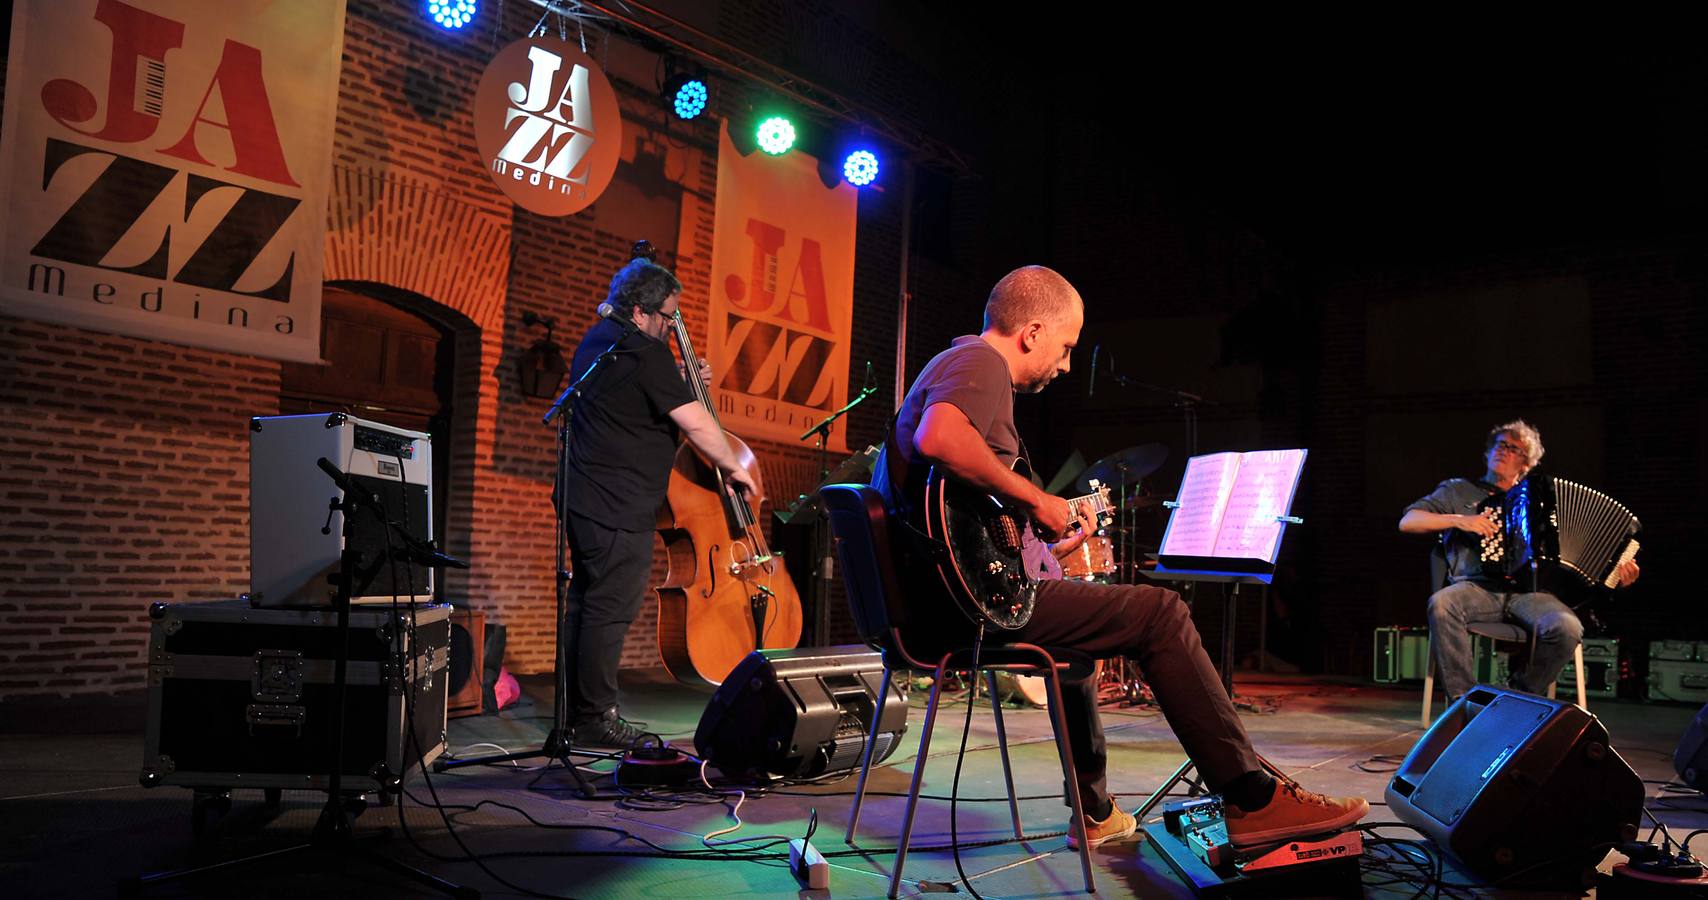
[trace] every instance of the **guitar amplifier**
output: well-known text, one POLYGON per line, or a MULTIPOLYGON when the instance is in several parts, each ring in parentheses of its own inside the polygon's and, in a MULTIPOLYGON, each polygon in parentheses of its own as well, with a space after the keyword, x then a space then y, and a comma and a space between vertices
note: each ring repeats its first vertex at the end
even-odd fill
MULTIPOLYGON (((336 413, 253 418, 251 422, 250 470, 251 604, 257 607, 331 606, 332 589, 325 578, 337 571, 344 546, 344 513, 328 506, 343 493, 316 464, 323 456, 378 499, 387 518, 402 525, 413 537, 431 541, 431 447, 428 435, 336 413)), ((353 542, 362 566, 375 568, 375 578, 363 585, 359 580, 352 595, 355 602, 430 602, 434 592, 434 570, 422 565, 386 559, 398 540, 369 509, 352 510, 353 542)))

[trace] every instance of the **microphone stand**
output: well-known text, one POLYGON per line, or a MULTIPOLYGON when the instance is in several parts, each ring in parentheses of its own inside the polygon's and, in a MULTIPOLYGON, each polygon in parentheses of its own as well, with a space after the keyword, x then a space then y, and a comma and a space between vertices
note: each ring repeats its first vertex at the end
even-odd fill
POLYGON ((556 647, 554 666, 552 724, 540 749, 446 761, 442 757, 433 764, 436 772, 471 766, 538 758, 559 761, 570 774, 580 795, 587 799, 596 799, 596 791, 571 760, 573 727, 569 720, 568 651, 564 644, 564 627, 567 614, 567 594, 571 577, 566 558, 569 537, 568 512, 560 494, 568 477, 570 436, 575 407, 596 374, 601 372, 609 359, 621 352, 614 342, 583 374, 563 390, 542 418, 545 425, 559 418, 555 499, 556 525, 555 557, 556 647))
MULTIPOLYGON (((813 520, 812 547, 817 556, 813 580, 813 646, 825 646, 829 644, 828 585, 832 574, 829 535, 822 506, 813 520)), ((871 383, 872 367, 869 361, 866 368, 866 382, 858 394, 846 404, 800 436, 800 442, 816 436, 818 454, 821 466, 818 482, 821 486, 829 476, 827 438, 832 425, 875 393, 877 389, 871 383)))

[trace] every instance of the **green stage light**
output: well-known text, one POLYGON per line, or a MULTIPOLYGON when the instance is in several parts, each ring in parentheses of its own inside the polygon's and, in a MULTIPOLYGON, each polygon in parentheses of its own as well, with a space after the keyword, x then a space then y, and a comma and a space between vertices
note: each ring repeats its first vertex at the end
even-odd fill
POLYGON ((791 149, 795 142, 797 132, 792 122, 784 116, 772 116, 761 122, 756 131, 756 138, 759 148, 770 155, 781 155, 791 149))

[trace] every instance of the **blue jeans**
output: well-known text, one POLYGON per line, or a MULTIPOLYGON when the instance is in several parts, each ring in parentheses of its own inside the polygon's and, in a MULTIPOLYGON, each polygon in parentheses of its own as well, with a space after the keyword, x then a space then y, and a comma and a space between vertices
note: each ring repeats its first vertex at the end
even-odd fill
POLYGON ((1439 590, 1429 598, 1428 619, 1439 680, 1449 699, 1460 697, 1475 683, 1472 641, 1467 625, 1479 622, 1515 622, 1525 627, 1534 637, 1532 653, 1524 670, 1512 674, 1512 687, 1534 694, 1544 694, 1573 655, 1584 633, 1580 620, 1566 605, 1549 592, 1497 594, 1474 582, 1458 582, 1439 590))

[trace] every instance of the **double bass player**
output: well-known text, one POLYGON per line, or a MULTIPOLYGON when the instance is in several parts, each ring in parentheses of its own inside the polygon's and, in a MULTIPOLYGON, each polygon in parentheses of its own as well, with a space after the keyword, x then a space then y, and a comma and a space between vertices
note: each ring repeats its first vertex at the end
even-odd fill
POLYGON ((681 284, 669 270, 638 257, 616 272, 607 299, 611 311, 586 333, 575 352, 569 377, 576 380, 599 362, 574 407, 565 480, 558 492, 567 512, 573 572, 559 638, 565 642, 569 712, 574 744, 581 748, 627 749, 644 734, 620 716, 616 676, 625 636, 647 592, 652 558, 656 512, 665 498, 680 433, 724 477, 726 485, 757 503, 763 491, 758 481, 743 465, 714 418, 688 387, 665 340, 680 302, 681 284))

